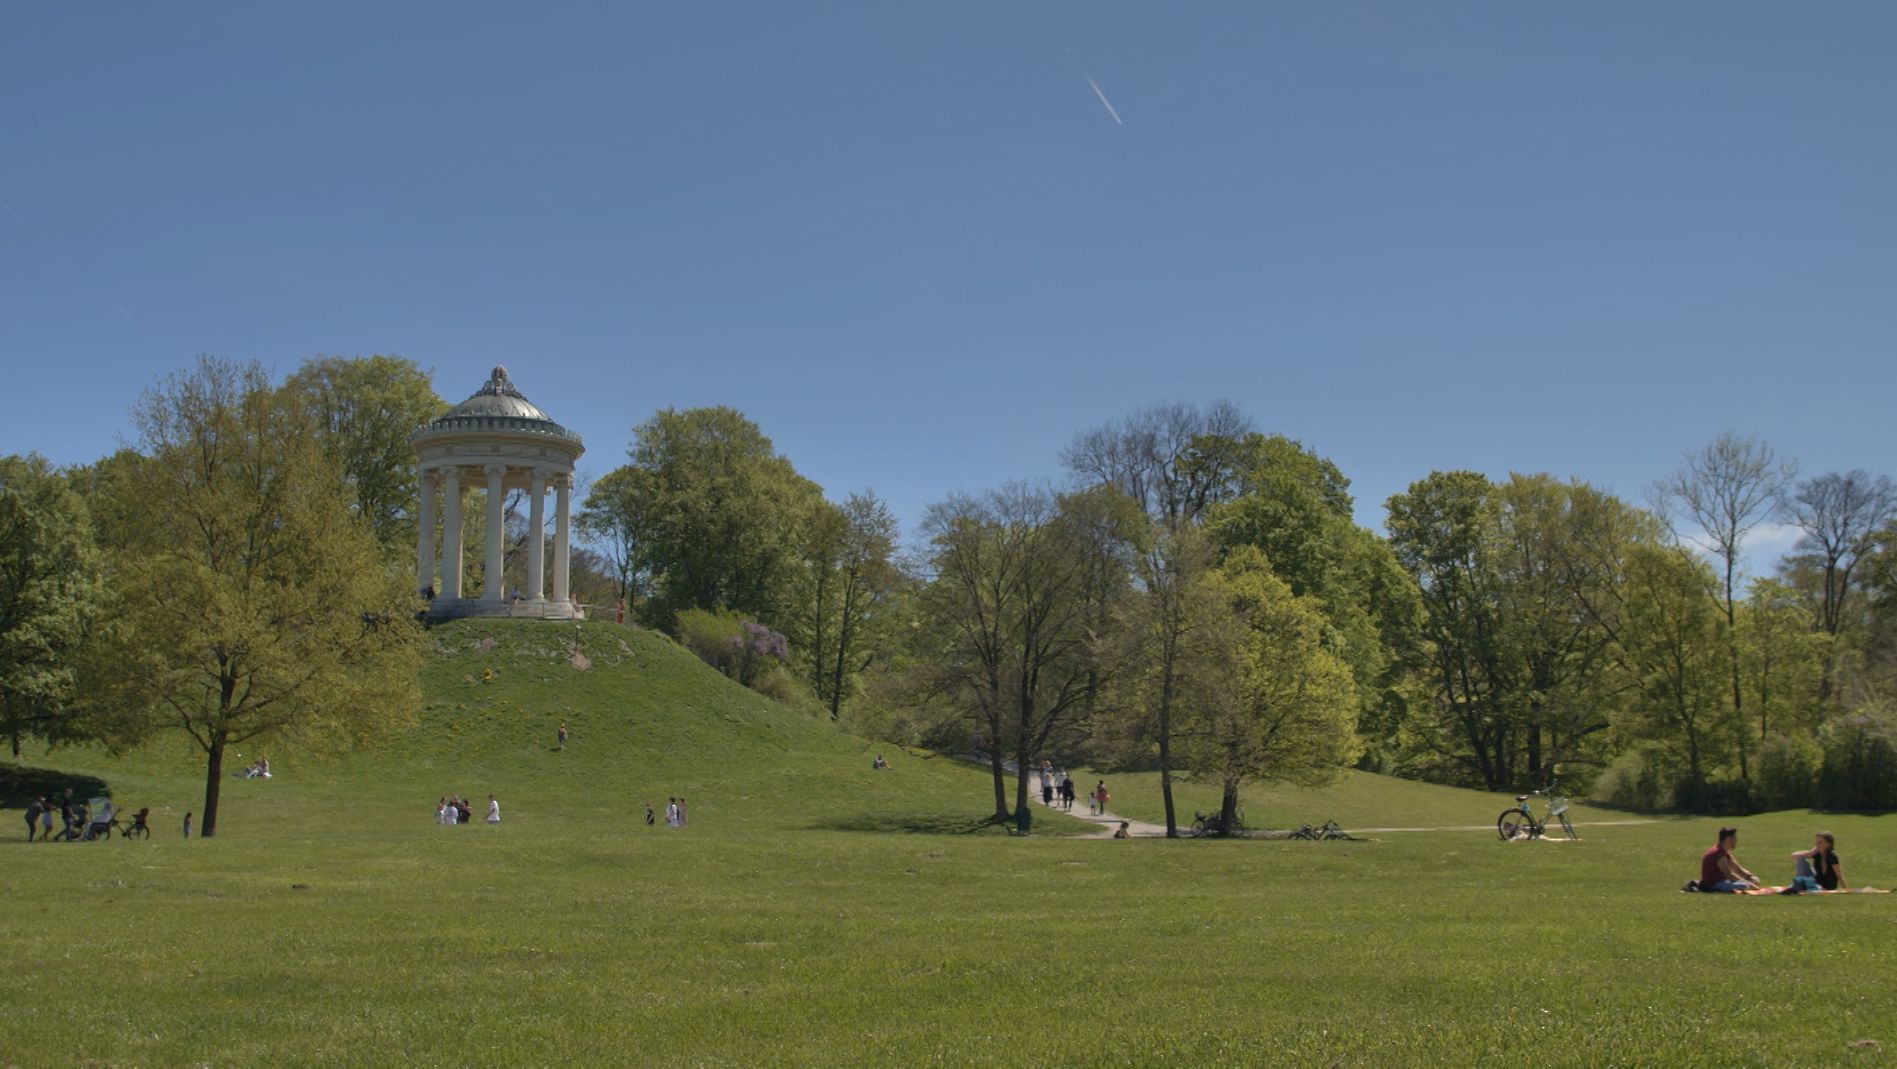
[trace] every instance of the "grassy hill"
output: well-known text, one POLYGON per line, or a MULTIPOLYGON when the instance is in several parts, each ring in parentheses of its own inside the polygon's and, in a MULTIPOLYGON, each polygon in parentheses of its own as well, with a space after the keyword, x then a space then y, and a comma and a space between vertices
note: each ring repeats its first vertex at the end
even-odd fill
MULTIPOLYGON (((1718 821, 1682 820, 1600 828, 1574 844, 1506 844, 1488 830, 1382 835, 1379 842, 1137 841, 888 832, 965 830, 988 806, 985 773, 954 761, 887 752, 895 768, 872 772, 874 747, 734 687, 658 636, 589 622, 579 634, 588 668, 575 668, 568 628, 468 622, 434 631, 418 727, 368 753, 328 763, 272 752, 273 781, 229 781, 220 837, 181 842, 174 820, 202 791, 193 754, 169 743, 125 758, 68 750, 34 762, 34 773, 98 777, 123 801, 164 811, 151 842, 30 846, 0 834, 1 1065, 574 1065, 1201 1064, 1885 1064, 1897 1042, 1887 1007, 1897 1000, 1897 896, 1735 899, 1677 894, 1718 821), (431 821, 436 796, 501 796, 504 823, 443 829, 431 821), (691 800, 692 827, 647 829, 635 822, 640 802, 682 792, 691 800), (553 740, 561 718, 573 733, 564 751, 553 740)), ((1353 826, 1485 825, 1500 807, 1498 797, 1356 776, 1320 794, 1259 791, 1245 803, 1256 824, 1338 818, 1353 826)), ((1775 877, 1819 823, 1835 831, 1852 881, 1889 886, 1897 869, 1897 818, 1798 813, 1742 820, 1741 859, 1775 877)), ((1157 800, 1147 779, 1119 777, 1115 806, 1145 816, 1157 800)))

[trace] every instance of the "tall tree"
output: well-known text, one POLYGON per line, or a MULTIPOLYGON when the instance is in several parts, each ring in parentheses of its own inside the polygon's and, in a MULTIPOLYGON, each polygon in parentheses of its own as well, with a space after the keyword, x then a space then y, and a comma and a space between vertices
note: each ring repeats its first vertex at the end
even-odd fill
POLYGON ((791 614, 792 588, 805 523, 822 499, 817 487, 799 474, 754 423, 732 408, 715 407, 686 410, 664 409, 635 430, 631 467, 643 471, 647 496, 636 543, 643 565, 652 575, 654 588, 641 613, 652 626, 669 627, 676 612, 685 608, 728 609, 779 626, 791 614))
POLYGON ((651 523, 650 512, 652 495, 651 472, 627 465, 594 480, 575 520, 580 534, 599 547, 601 557, 616 586, 616 598, 635 609, 637 600, 645 591, 647 562, 641 552, 641 536, 651 523))
POLYGON ((73 694, 73 656, 97 613, 101 589, 101 569, 91 520, 83 498, 39 455, 0 457, 0 711, 15 759, 20 756, 23 735, 57 738, 67 733, 67 714, 73 694))
POLYGON ((1230 446, 1251 432, 1250 422, 1231 402, 1218 401, 1203 409, 1191 404, 1170 403, 1150 406, 1130 416, 1083 433, 1062 453, 1062 461, 1083 485, 1109 485, 1127 496, 1156 521, 1174 530, 1197 521, 1203 511, 1230 491, 1230 446))
MULTIPOLYGON (((1791 565, 1815 571, 1819 597, 1817 627, 1833 638, 1832 653, 1842 652, 1837 639, 1847 626, 1846 604, 1854 589, 1860 562, 1875 549, 1877 533, 1897 518, 1897 490, 1888 478, 1856 470, 1845 473, 1828 473, 1800 482, 1785 503, 1786 516, 1804 532, 1791 565)), ((1827 659, 1820 685, 1822 700, 1831 700, 1835 687, 1835 660, 1827 659)))
POLYGON ((408 443, 409 435, 425 423, 440 416, 448 406, 434 391, 429 374, 407 359, 389 354, 364 357, 318 357, 305 362, 284 384, 285 401, 302 412, 316 438, 349 487, 356 507, 392 560, 405 560, 416 544, 419 492, 416 458, 408 443))
MULTIPOLYGON (((1780 509, 1795 470, 1791 462, 1781 462, 1767 443, 1726 433, 1701 450, 1686 454, 1681 469, 1656 484, 1656 495, 1665 513, 1691 522, 1719 562, 1724 580, 1717 596, 1724 614, 1733 720, 1743 720, 1744 704, 1737 624, 1738 602, 1737 586, 1743 544, 1750 532, 1780 509)), ((1747 776, 1748 747, 1741 743, 1738 754, 1742 778, 1747 776)))
POLYGON ((933 575, 923 597, 941 637, 937 660, 941 688, 966 700, 972 718, 988 732, 996 820, 1009 817, 1003 753, 1011 749, 1017 771, 1015 809, 1027 806, 1030 767, 1052 734, 1082 710, 1095 680, 1095 637, 1087 627, 1086 579, 1091 573, 1087 541, 1058 496, 1044 488, 1015 484, 978 498, 958 496, 930 507, 924 522, 933 575))
POLYGON ((1710 772, 1732 743, 1735 724, 1723 695, 1725 667, 1720 613, 1707 594, 1717 588, 1718 579, 1702 561, 1680 547, 1641 545, 1630 550, 1627 561, 1627 596, 1617 628, 1615 650, 1631 684, 1625 715, 1616 728, 1632 737, 1653 739, 1675 749, 1684 760, 1686 773, 1679 800, 1691 805, 1702 796, 1710 772))
POLYGON ((191 373, 173 376, 144 396, 132 414, 144 447, 136 478, 120 480, 125 542, 110 548, 114 567, 112 611, 122 626, 111 632, 111 655, 96 658, 95 704, 144 710, 151 725, 182 729, 207 757, 202 835, 216 835, 224 758, 234 744, 272 739, 314 746, 356 742, 414 715, 418 635, 406 611, 410 576, 404 569, 386 566, 370 525, 341 487, 336 468, 313 434, 306 409, 271 387, 260 367, 204 358, 191 373))
POLYGON ((1298 597, 1272 570, 1262 553, 1252 546, 1232 552, 1211 579, 1230 609, 1223 627, 1209 627, 1193 635, 1193 644, 1209 646, 1216 668, 1191 677, 1191 718, 1184 732, 1187 757, 1197 771, 1219 781, 1222 789, 1220 832, 1232 831, 1243 782, 1290 782, 1316 786, 1336 780, 1359 754, 1360 745, 1355 732, 1358 705, 1356 688, 1348 665, 1324 647, 1324 615, 1314 599, 1298 597))

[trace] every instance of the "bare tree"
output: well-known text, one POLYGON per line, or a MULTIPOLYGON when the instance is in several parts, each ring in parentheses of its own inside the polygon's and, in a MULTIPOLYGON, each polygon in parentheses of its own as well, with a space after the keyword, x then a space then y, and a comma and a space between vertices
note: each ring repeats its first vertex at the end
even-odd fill
MULTIPOLYGON (((1779 460, 1768 444, 1727 432, 1705 448, 1685 455, 1681 469, 1655 485, 1655 495, 1663 515, 1690 522, 1704 539, 1703 545, 1721 562, 1723 579, 1721 607, 1725 615, 1733 714, 1736 722, 1744 715, 1736 621, 1736 590, 1741 549, 1748 533, 1783 508, 1784 495, 1796 471, 1792 462, 1779 460)), ((1748 776, 1746 747, 1741 743, 1739 757, 1742 778, 1748 776)))
POLYGON ((1888 478, 1856 470, 1844 474, 1830 473, 1800 482, 1785 505, 1785 516, 1805 533, 1799 548, 1821 567, 1822 599, 1819 624, 1827 633, 1837 634, 1843 622, 1843 607, 1849 592, 1853 573, 1859 561, 1873 548, 1877 531, 1897 516, 1897 490, 1888 478))
POLYGON ((1218 401, 1203 409, 1187 403, 1157 404, 1079 435, 1062 454, 1063 463, 1082 483, 1110 485, 1129 496, 1151 517, 1175 531, 1196 520, 1203 510, 1218 499, 1225 469, 1201 455, 1220 442, 1237 442, 1253 430, 1250 420, 1230 401, 1218 401))

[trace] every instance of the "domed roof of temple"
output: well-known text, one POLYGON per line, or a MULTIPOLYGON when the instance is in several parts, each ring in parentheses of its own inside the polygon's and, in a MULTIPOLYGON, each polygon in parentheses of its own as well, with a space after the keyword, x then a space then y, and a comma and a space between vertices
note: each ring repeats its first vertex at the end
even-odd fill
POLYGON ((583 449, 580 437, 549 418, 542 410, 527 399, 512 382, 504 366, 496 365, 485 384, 474 394, 439 418, 417 429, 410 437, 412 447, 439 438, 461 438, 491 434, 507 437, 526 436, 556 438, 583 449))

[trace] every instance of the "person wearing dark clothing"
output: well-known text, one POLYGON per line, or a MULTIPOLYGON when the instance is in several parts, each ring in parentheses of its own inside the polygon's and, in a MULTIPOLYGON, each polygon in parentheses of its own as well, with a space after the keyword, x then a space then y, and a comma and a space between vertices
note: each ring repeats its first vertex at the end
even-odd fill
POLYGON ((1699 891, 1714 893, 1739 893, 1758 890, 1760 882, 1756 876, 1737 862, 1731 854, 1736 845, 1737 829, 1732 827, 1721 827, 1715 846, 1707 850, 1701 859, 1701 873, 1697 882, 1699 891))
POLYGON ((1834 891, 1846 888, 1835 847, 1835 838, 1831 833, 1821 832, 1816 834, 1812 849, 1791 853, 1795 863, 1795 876, 1790 888, 1794 893, 1805 893, 1817 891, 1834 891))
POLYGON ((27 841, 32 842, 35 836, 41 813, 46 809, 45 799, 41 797, 33 800, 28 805, 25 818, 28 832, 27 841))
POLYGON ((71 790, 67 788, 61 807, 61 817, 63 825, 60 838, 68 841, 75 840, 78 836, 78 827, 83 825, 86 811, 84 805, 73 798, 71 790))

